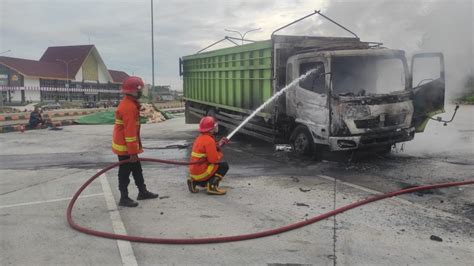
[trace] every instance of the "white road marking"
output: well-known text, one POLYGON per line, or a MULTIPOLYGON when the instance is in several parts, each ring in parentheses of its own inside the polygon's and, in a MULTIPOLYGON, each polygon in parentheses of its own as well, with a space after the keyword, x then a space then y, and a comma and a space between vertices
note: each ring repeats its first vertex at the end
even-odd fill
MULTIPOLYGON (((346 182, 344 181, 338 180, 337 182, 341 184, 343 184, 350 187, 355 188, 368 193, 373 194, 385 194, 382 192, 374 190, 364 187, 351 183, 346 182)), ((319 175, 317 176, 322 178, 333 182, 336 179, 334 178, 329 176, 323 175, 319 175)), ((409 201, 397 198, 393 198, 405 203, 411 203, 409 201)))
MULTIPOLYGON (((24 206, 34 205, 48 203, 63 201, 71 200, 72 198, 73 197, 69 197, 67 198, 61 198, 48 200, 38 201, 29 202, 13 204, 0 206, 0 209, 6 208, 10 208, 24 206)), ((97 193, 95 194, 91 194, 78 197, 80 198, 86 198, 98 196, 103 195, 103 193, 97 193)))
MULTIPOLYGON (((105 174, 100 175, 100 181, 102 186, 103 192, 106 202, 107 208, 109 212, 112 223, 112 227, 115 234, 127 235, 127 233, 119 212, 115 201, 112 192, 110 185, 105 174)), ((135 255, 130 242, 122 240, 117 240, 117 243, 123 266, 124 265, 138 265, 135 255)))
MULTIPOLYGON (((415 207, 419 209, 427 210, 438 214, 460 220, 461 221, 466 222, 470 224, 474 224, 473 222, 465 217, 464 217, 441 210, 423 206, 417 203, 413 202, 403 199, 398 196, 397 196, 386 199, 389 201, 396 202, 409 205, 415 207)), ((377 194, 375 195, 384 194, 386 193, 374 190, 354 184, 338 180, 337 182, 356 189, 372 194, 377 194)), ((334 182, 334 178, 329 176, 323 175, 317 175, 318 177, 334 182)))

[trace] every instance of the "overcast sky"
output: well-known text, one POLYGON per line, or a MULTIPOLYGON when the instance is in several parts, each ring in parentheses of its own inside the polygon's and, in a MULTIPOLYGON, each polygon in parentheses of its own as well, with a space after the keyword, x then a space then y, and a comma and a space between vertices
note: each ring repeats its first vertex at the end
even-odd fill
MULTIPOLYGON (((333 1, 323 0, 256 0, 246 1, 226 0, 188 1, 180 0, 154 0, 155 49, 155 84, 171 84, 174 89, 181 89, 181 81, 178 74, 178 58, 195 52, 226 35, 237 36, 223 30, 227 28, 242 31, 262 27, 260 31, 249 33, 248 38, 258 40, 268 39, 273 30, 317 9, 357 33, 363 41, 383 41, 386 47, 406 50, 410 53, 421 50, 438 50, 445 53, 448 79, 452 86, 458 86, 464 77, 473 71, 473 17, 474 9, 472 0, 441 0, 433 1, 423 0, 407 1, 385 0, 372 1, 360 0, 333 1)), ((147 83, 151 83, 151 23, 150 0, 80 0, 0 0, 0 51, 13 50, 3 55, 38 60, 48 46, 94 44, 109 69, 120 70, 143 77, 147 83)), ((281 33, 350 36, 320 18, 315 18, 291 28, 281 33)))

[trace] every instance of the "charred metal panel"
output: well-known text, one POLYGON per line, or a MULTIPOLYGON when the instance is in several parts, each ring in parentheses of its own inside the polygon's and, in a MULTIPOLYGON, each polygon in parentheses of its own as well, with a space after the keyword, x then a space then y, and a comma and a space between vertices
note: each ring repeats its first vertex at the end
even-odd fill
POLYGON ((392 131, 376 133, 377 134, 368 134, 357 136, 331 137, 329 137, 329 143, 330 149, 334 151, 341 150, 349 150, 356 149, 367 148, 390 145, 401 142, 408 141, 413 139, 415 133, 414 128, 409 128, 405 129, 399 129, 392 131))
POLYGON ((333 109, 331 114, 332 118, 331 125, 331 131, 333 136, 339 136, 358 135, 371 133, 382 132, 393 130, 400 128, 410 128, 414 110, 412 102, 409 98, 409 91, 403 94, 399 94, 396 98, 389 96, 377 96, 355 97, 347 97, 342 102, 340 98, 332 100, 332 105, 333 109), (397 98, 399 102, 395 101, 397 98))
POLYGON ((413 105, 411 101, 406 101, 404 102, 387 104, 371 105, 365 105, 357 106, 345 104, 342 105, 343 112, 341 116, 345 125, 349 129, 350 133, 355 135, 374 132, 378 132, 396 129, 397 128, 409 128, 413 114, 413 105))
POLYGON ((311 132, 315 143, 324 144, 328 144, 327 139, 329 136, 329 117, 328 98, 327 94, 329 81, 325 73, 328 68, 324 57, 316 56, 316 53, 305 54, 297 55, 288 59, 288 66, 292 66, 291 77, 291 81, 297 78, 301 75, 312 69, 320 69, 316 73, 314 77, 308 76, 306 81, 301 81, 295 85, 295 88, 291 89, 286 92, 286 112, 290 117, 294 117, 296 123, 305 125, 311 132), (322 75, 319 79, 318 75, 322 75), (309 84, 305 82, 309 80, 309 84))

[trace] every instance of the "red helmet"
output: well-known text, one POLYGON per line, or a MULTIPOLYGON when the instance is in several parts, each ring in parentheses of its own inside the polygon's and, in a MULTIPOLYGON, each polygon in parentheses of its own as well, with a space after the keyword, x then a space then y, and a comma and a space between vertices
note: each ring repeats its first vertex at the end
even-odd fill
POLYGON ((214 129, 215 126, 216 128, 217 123, 215 119, 211 116, 206 116, 201 119, 199 126, 199 131, 202 133, 209 132, 214 129))
POLYGON ((123 82, 122 87, 122 93, 135 93, 139 90, 143 89, 144 88, 144 84, 141 78, 134 76, 130 76, 123 82))

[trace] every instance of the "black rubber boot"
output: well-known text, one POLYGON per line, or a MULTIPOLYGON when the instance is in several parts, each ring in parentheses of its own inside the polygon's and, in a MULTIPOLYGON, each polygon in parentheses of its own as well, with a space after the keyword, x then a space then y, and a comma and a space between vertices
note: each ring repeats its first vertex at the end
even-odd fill
POLYGON ((190 177, 187 181, 188 188, 191 193, 198 193, 199 191, 196 187, 197 184, 196 184, 190 177))
POLYGON ((119 202, 119 206, 128 207, 134 207, 138 206, 138 203, 134 201, 128 197, 128 191, 127 189, 119 191, 121 192, 121 197, 119 202))
POLYGON ((137 197, 137 200, 140 200, 153 199, 157 198, 159 195, 148 191, 146 188, 145 184, 144 186, 139 188, 139 193, 137 197))
POLYGON ((134 201, 131 199, 127 197, 125 198, 121 198, 119 202, 119 206, 128 207, 136 207, 138 206, 138 202, 134 201))

